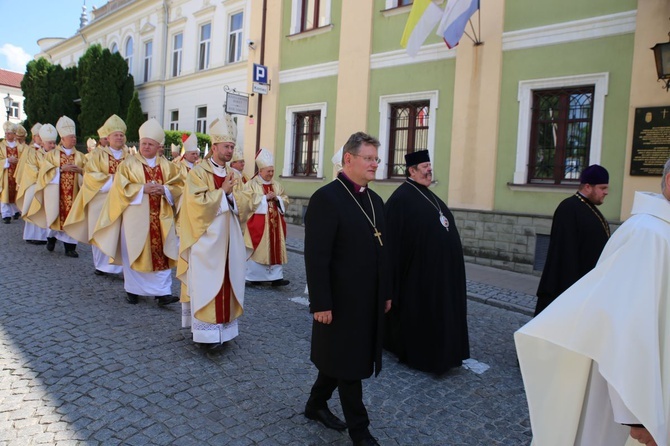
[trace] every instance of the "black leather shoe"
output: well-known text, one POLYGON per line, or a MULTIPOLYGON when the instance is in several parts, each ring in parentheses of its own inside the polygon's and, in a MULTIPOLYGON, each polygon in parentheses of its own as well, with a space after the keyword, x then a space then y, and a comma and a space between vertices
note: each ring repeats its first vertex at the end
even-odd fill
POLYGON ((13 217, 14 220, 17 220, 21 215, 21 213, 20 212, 16 212, 13 217))
POLYGON ((11 222, 11 217, 4 217, 3 220, 4 224, 10 224, 11 222))
POLYGON ((138 303, 138 296, 139 295, 128 292, 126 294, 126 300, 129 304, 133 304, 133 305, 138 303))
POLYGON ((157 298, 158 304, 158 306, 163 306, 171 304, 176 302, 179 301, 179 297, 170 295, 165 295, 167 296, 161 296, 157 298))
POLYGON ((374 437, 367 437, 362 439, 354 441, 353 440, 353 445, 356 446, 380 446, 380 445, 374 437))
POLYGON ((289 284, 290 282, 289 280, 283 279, 278 279, 271 282, 271 286, 275 287, 278 286, 284 286, 289 284))
POLYGON ((73 250, 69 251, 65 251, 65 256, 74 258, 78 258, 79 256, 77 252, 73 250))
POLYGON ((330 411, 328 408, 316 410, 311 409, 306 407, 304 413, 305 417, 311 420, 315 420, 320 422, 328 428, 333 429, 338 431, 342 431, 347 429, 347 425, 330 411))
POLYGON ((55 247, 56 242, 56 238, 54 237, 49 237, 48 239, 47 237, 46 249, 49 251, 53 251, 55 247))
POLYGON ((106 276, 107 274, 106 272, 96 269, 95 268, 94 274, 100 276, 106 276))

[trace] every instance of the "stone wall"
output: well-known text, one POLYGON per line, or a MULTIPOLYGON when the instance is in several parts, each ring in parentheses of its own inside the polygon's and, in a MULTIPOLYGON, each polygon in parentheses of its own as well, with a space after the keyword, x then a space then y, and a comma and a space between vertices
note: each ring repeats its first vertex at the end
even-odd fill
POLYGON ((304 225, 303 218, 310 198, 298 197, 289 197, 289 203, 287 211, 285 215, 285 219, 287 223, 299 225, 304 225))
MULTIPOLYGON (((459 209, 452 209, 461 238, 466 262, 489 266, 521 273, 538 275, 542 272, 534 269, 537 255, 545 255, 541 248, 536 255, 536 246, 538 235, 550 235, 552 217, 548 216, 459 209)), ((285 217, 288 223, 300 225, 304 224, 303 217, 310 198, 292 197, 285 217)), ((613 232, 621 223, 610 222, 611 228, 613 232)), ((543 264, 543 259, 539 262, 543 264)))
POLYGON ((533 273, 537 234, 549 234, 551 227, 551 217, 494 212, 452 209, 463 244, 465 260, 469 262, 524 273, 533 273))

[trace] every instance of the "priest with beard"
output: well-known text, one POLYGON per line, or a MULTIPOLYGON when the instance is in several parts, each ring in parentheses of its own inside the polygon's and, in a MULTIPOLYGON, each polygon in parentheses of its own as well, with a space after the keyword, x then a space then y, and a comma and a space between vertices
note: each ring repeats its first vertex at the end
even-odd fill
POLYGON ((562 294, 540 314, 516 332, 514 337, 528 404, 534 445, 549 446, 578 445, 599 446, 629 446, 643 444, 650 446, 666 446, 670 444, 670 333, 668 313, 670 293, 670 276, 667 272, 670 260, 670 159, 664 165, 660 194, 645 192, 635 192, 631 215, 607 242, 595 267, 562 294))
POLYGON ((461 366, 463 360, 469 358, 469 343, 467 321, 467 294, 464 259, 460 237, 452 214, 446 204, 429 189, 432 179, 432 169, 428 151, 424 150, 405 155, 407 180, 397 188, 385 205, 385 215, 392 270, 392 309, 387 315, 385 335, 385 348, 396 354, 401 362, 421 371, 442 374, 450 368, 461 366))
POLYGON ((594 164, 584 169, 580 176, 580 184, 577 192, 560 203, 553 216, 549 246, 546 261, 537 292, 538 298, 535 311, 535 317, 548 306, 563 292, 594 268, 610 236, 610 229, 607 221, 597 208, 602 204, 608 193, 609 173, 602 166, 594 164))
POLYGON ((210 127, 209 135, 212 143, 210 158, 193 167, 187 175, 180 216, 180 256, 176 276, 186 285, 187 293, 182 292, 182 326, 191 327, 194 342, 201 344, 210 350, 218 348, 238 335, 238 319, 243 313, 245 285, 245 263, 247 255, 239 219, 239 211, 234 194, 235 178, 225 164, 231 159, 235 145, 237 129, 230 115, 226 114, 223 120, 215 120, 210 127))

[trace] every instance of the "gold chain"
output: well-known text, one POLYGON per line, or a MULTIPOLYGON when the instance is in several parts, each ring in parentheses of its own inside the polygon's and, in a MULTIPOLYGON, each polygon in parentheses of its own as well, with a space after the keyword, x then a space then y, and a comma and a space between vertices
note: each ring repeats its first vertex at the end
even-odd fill
POLYGON ((440 215, 442 215, 441 206, 440 208, 439 204, 435 198, 434 196, 433 198, 435 202, 434 204, 420 189, 409 180, 406 180, 406 184, 407 183, 416 189, 425 199, 429 201, 430 204, 434 206, 440 215))
POLYGON ((603 227, 608 238, 610 237, 610 229, 608 223, 604 219, 600 212, 595 209, 592 204, 588 201, 578 192, 574 193, 579 199, 583 203, 594 213, 600 222, 603 227))

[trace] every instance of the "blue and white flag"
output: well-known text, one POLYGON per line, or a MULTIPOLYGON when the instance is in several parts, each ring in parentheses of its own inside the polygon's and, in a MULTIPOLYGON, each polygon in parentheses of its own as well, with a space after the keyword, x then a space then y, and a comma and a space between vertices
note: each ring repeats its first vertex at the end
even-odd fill
POLYGON ((480 0, 450 0, 443 13, 442 18, 438 27, 437 34, 442 37, 449 48, 455 47, 459 42, 465 30, 465 28, 470 18, 480 7, 480 0))

